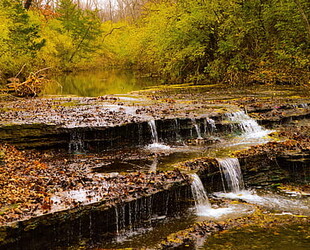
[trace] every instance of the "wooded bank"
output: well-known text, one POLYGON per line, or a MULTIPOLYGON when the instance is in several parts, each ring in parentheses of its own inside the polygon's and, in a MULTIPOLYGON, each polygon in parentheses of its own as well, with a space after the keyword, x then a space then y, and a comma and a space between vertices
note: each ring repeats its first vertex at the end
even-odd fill
POLYGON ((100 5, 98 1, 85 1, 65 0, 44 2, 39 0, 28 1, 12 0, 0 0, 1 33, 0 38, 0 80, 4 83, 7 79, 16 75, 24 64, 26 65, 20 77, 23 82, 30 72, 34 72, 41 68, 50 67, 55 71, 67 71, 105 67, 133 68, 145 72, 159 74, 168 82, 224 82, 228 84, 248 83, 309 84, 310 24, 310 2, 305 0, 256 0, 252 1, 228 0, 199 0, 157 1, 134 0, 130 1, 120 0, 114 5, 110 4, 100 5))

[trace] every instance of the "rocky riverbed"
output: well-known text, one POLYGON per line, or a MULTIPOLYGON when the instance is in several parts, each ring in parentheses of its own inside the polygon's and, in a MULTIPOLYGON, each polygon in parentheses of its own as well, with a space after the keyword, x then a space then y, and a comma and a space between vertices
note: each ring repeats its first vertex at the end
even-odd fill
MULTIPOLYGON (((27 237, 44 225, 54 226, 58 219, 66 223, 66 213, 75 213, 74 218, 79 218, 81 213, 85 214, 93 205, 100 204, 102 210, 117 206, 123 202, 129 202, 177 188, 191 185, 190 173, 200 171, 202 177, 212 178, 220 173, 215 158, 220 150, 225 154, 222 146, 229 143, 243 132, 239 122, 228 119, 227 114, 242 111, 270 129, 269 137, 261 144, 229 148, 229 157, 238 157, 244 173, 245 183, 249 186, 277 187, 279 191, 287 189, 309 194, 309 154, 310 150, 309 123, 310 110, 309 87, 258 86, 237 89, 219 85, 171 85, 132 93, 128 95, 113 95, 94 98, 66 97, 22 99, 3 97, 0 103, 1 128, 0 165, 1 169, 0 178, 1 191, 0 210, 1 236, 2 245, 15 244, 13 237, 21 236, 23 231, 27 231, 27 237), (152 130, 151 120, 156 126, 156 132, 152 130), (62 216, 49 216, 61 212, 62 216), (30 222, 35 218, 39 218, 34 222, 30 222), (266 173, 263 177, 259 173, 266 173)), ((196 230, 206 232, 211 228, 219 228, 218 224, 204 224, 196 230)), ((122 226, 114 223, 107 231, 115 232, 122 226)), ((186 195, 185 187, 178 199, 186 195)), ((129 205, 125 213, 131 213, 129 205)), ((161 245, 168 247, 168 242, 161 245)))

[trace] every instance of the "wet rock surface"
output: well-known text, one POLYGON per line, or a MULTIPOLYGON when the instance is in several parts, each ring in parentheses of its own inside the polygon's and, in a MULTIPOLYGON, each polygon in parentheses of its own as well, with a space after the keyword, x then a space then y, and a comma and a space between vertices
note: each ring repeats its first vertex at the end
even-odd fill
POLYGON ((145 173, 139 172, 125 174, 127 175, 118 174, 102 175, 92 172, 87 164, 76 164, 48 165, 37 160, 36 155, 27 154, 18 150, 11 146, 2 146, 1 151, 5 153, 4 162, 1 167, 1 210, 0 223, 3 225, 10 222, 28 218, 50 212, 76 207, 85 204, 106 200, 115 200, 133 199, 160 190, 167 189, 168 186, 189 182, 188 176, 183 175, 180 171, 152 172, 145 173), (74 199, 74 193, 81 196, 80 199, 74 199))
MULTIPOLYGON (((1 239, 7 241, 7 231, 14 227, 21 231, 26 229, 19 223, 29 221, 29 228, 37 228, 31 219, 64 211, 64 215, 73 209, 85 208, 90 211, 89 205, 100 203, 104 208, 115 207, 121 203, 139 199, 178 186, 191 186, 190 172, 198 172, 202 179, 207 181, 211 193, 221 188, 221 179, 217 160, 213 157, 203 157, 196 153, 179 153, 181 147, 195 147, 198 152, 217 144, 221 145, 228 141, 227 137, 239 135, 243 132, 238 123, 227 119, 227 114, 242 109, 261 123, 278 130, 272 134, 272 141, 260 145, 252 146, 234 153, 240 160, 246 184, 250 186, 277 186, 284 185, 292 189, 302 183, 297 189, 307 193, 309 181, 309 155, 310 149, 309 126, 309 89, 282 89, 278 87, 238 90, 224 86, 192 85, 174 85, 133 93, 130 99, 117 96, 107 96, 95 98, 82 98, 74 97, 30 99, 14 99, 0 103, 0 127, 1 140, 0 153, 0 180, 1 190, 0 207, 1 239), (159 146, 164 146, 165 150, 146 147, 154 140, 148 121, 156 120, 159 146), (27 145, 31 148, 49 148, 49 150, 23 150, 27 145), (165 157, 176 158, 168 160, 163 169, 158 168, 160 163, 164 165, 165 157)), ((227 223, 204 222, 196 225, 182 236, 182 240, 171 238, 173 242, 164 243, 160 246, 166 248, 191 244, 195 238, 231 228, 227 223)), ((53 219, 66 221, 64 217, 53 219)), ((243 220, 251 223, 251 218, 247 218, 243 220)), ((236 221, 230 224, 236 225, 241 222, 236 221)), ((115 224, 111 231, 115 233, 115 224)))
POLYGON ((309 88, 292 88, 284 89, 270 86, 266 87, 240 88, 230 88, 229 86, 213 85, 173 85, 171 86, 164 86, 156 89, 132 93, 131 98, 126 98, 116 95, 93 98, 70 97, 54 98, 20 99, 12 101, 4 101, 0 102, 0 114, 2 126, 15 124, 45 124, 56 125, 67 128, 76 127, 99 127, 114 126, 134 122, 148 121, 149 119, 190 118, 208 117, 227 112, 241 108, 249 112, 259 111, 256 118, 265 119, 280 119, 286 116, 309 114, 308 106, 309 102, 308 98, 309 88))
POLYGON ((252 226, 260 228, 269 229, 280 227, 286 227, 295 223, 299 225, 307 225, 309 222, 309 218, 305 217, 298 217, 290 215, 284 215, 280 216, 276 214, 267 212, 261 209, 257 209, 255 213, 246 217, 240 218, 219 222, 206 221, 194 224, 191 228, 177 232, 168 236, 164 241, 162 241, 158 247, 160 249, 192 249, 196 247, 202 247, 205 240, 212 235, 217 234, 222 232, 226 232, 234 228, 243 229, 243 230, 252 226))

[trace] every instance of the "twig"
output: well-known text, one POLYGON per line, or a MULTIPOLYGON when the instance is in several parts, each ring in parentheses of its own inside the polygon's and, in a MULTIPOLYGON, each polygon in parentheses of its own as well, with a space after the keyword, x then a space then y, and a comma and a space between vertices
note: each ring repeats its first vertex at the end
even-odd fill
POLYGON ((91 28, 90 24, 89 26, 81 40, 73 53, 70 58, 68 62, 72 62, 73 58, 77 52, 80 48, 82 44, 86 38, 86 37, 88 34, 91 28))
POLYGON ((34 73, 31 74, 35 75, 42 71, 52 68, 53 67, 47 67, 42 69, 41 69, 34 73))
POLYGON ((26 65, 25 63, 15 77, 16 79, 18 77, 23 70, 26 65))
POLYGON ((120 26, 122 27, 116 27, 112 28, 109 32, 105 34, 102 40, 102 42, 104 42, 105 38, 113 33, 113 31, 118 29, 122 29, 124 26, 120 26))

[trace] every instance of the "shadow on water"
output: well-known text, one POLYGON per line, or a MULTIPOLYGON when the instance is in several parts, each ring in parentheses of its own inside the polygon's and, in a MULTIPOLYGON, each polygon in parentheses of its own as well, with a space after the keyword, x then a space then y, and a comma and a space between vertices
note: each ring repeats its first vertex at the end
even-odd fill
POLYGON ((45 95, 73 95, 85 97, 93 97, 111 94, 124 94, 132 91, 139 90, 155 85, 160 83, 159 79, 148 77, 137 77, 133 72, 129 71, 125 71, 111 70, 107 71, 101 70, 102 71, 96 70, 98 71, 91 71, 65 74, 58 76, 56 76, 52 79, 53 81, 45 87, 44 92, 45 95))
POLYGON ((115 240, 111 242, 107 241, 101 241, 94 242, 90 249, 138 249, 156 249, 156 247, 160 241, 170 234, 179 230, 183 230, 191 226, 191 224, 195 222, 195 216, 190 213, 186 213, 181 216, 170 218, 163 220, 157 220, 152 226, 143 228, 139 230, 133 231, 128 230, 122 234, 115 240))

